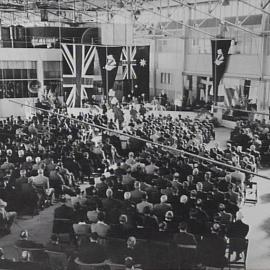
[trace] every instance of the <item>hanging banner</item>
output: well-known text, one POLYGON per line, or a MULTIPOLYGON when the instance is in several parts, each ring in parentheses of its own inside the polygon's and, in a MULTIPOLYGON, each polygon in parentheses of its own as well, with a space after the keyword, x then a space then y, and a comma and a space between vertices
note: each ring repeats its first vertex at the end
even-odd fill
POLYGON ((214 100, 215 104, 217 102, 218 92, 218 88, 220 81, 223 77, 224 73, 225 73, 228 61, 229 54, 228 53, 230 48, 231 42, 231 40, 219 39, 221 40, 211 40, 212 54, 212 63, 213 83, 214 100))
POLYGON ((117 47, 107 46, 105 47, 97 47, 97 49, 99 60, 102 79, 103 89, 104 89, 104 93, 106 96, 109 92, 109 90, 113 88, 120 60, 121 53, 122 51, 122 47, 117 47))

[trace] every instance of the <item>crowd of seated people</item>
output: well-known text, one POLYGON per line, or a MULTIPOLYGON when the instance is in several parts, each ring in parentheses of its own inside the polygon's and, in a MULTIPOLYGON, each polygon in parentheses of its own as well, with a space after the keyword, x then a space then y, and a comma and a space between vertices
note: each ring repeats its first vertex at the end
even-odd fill
POLYGON ((231 142, 239 146, 242 146, 243 150, 254 155, 256 159, 256 163, 260 165, 260 161, 266 165, 269 165, 270 149, 270 134, 269 130, 270 126, 263 121, 256 120, 252 121, 238 121, 235 128, 231 133, 231 142))
MULTIPOLYGON (((52 239, 55 245, 60 242, 58 234, 69 233, 72 245, 68 247, 68 255, 70 259, 70 269, 74 269, 74 259, 78 258, 82 262, 89 263, 88 252, 83 249, 95 249, 98 256, 91 259, 91 263, 97 263, 106 259, 116 263, 124 264, 127 258, 132 258, 132 262, 139 265, 144 269, 172 269, 171 257, 164 255, 164 249, 188 244, 196 248, 196 262, 213 266, 225 264, 226 237, 245 238, 248 231, 242 232, 243 223, 239 209, 245 181, 248 176, 239 171, 234 171, 192 158, 183 152, 169 151, 161 147, 138 141, 134 138, 126 138, 124 148, 120 136, 97 129, 92 129, 81 123, 62 117, 52 115, 48 118, 41 114, 29 120, 10 118, 2 123, 0 144, 1 176, 0 198, 7 202, 8 211, 12 210, 18 212, 27 210, 36 213, 46 205, 50 205, 55 200, 64 200, 62 205, 55 209, 54 235, 52 239), (74 224, 87 229, 86 238, 78 237, 73 228, 74 224), (89 187, 80 191, 79 183, 87 180, 89 187), (67 203, 62 197, 67 194, 71 201, 67 203)), ((202 122, 196 120, 149 115, 140 119, 133 119, 123 128, 124 134, 136 136, 194 154, 226 162, 241 167, 242 163, 226 150, 223 151, 217 147, 208 150, 204 143, 214 137, 214 128, 207 120, 202 122)), ((105 115, 81 115, 77 118, 104 127, 109 124, 105 115)), ((239 259, 242 248, 235 245, 236 259, 239 259)))

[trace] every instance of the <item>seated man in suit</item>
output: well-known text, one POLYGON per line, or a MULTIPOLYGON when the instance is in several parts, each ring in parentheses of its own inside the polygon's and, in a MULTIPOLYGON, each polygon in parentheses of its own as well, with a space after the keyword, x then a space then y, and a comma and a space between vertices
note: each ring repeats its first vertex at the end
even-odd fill
POLYGON ((98 236, 103 238, 107 236, 108 231, 110 227, 109 225, 104 222, 105 220, 105 214, 103 212, 99 212, 98 215, 98 219, 97 223, 95 223, 91 224, 91 231, 92 233, 95 232, 99 235, 98 236))
POLYGON ((151 211, 153 208, 153 204, 148 202, 148 197, 146 193, 144 193, 142 197, 142 201, 139 203, 137 203, 136 207, 139 214, 145 213, 144 212, 145 207, 148 207, 151 211))
POLYGON ((133 226, 132 226, 128 223, 128 219, 127 215, 122 214, 119 218, 119 222, 118 224, 114 224, 110 226, 110 229, 108 233, 109 237, 119 238, 123 239, 124 238, 126 239, 134 230, 133 226))
POLYGON ((197 255, 196 250, 197 246, 197 242, 194 235, 189 233, 187 233, 187 224, 186 222, 183 222, 179 223, 179 232, 174 235, 173 240, 177 247, 176 250, 176 256, 175 256, 177 264, 180 269, 192 269, 192 265, 194 264, 195 266, 196 262, 195 263, 197 255))
POLYGON ((50 239, 49 243, 46 244, 45 249, 46 250, 54 252, 64 253, 68 256, 71 256, 75 248, 75 246, 73 246, 66 244, 67 245, 60 243, 59 237, 57 235, 53 234, 50 239))
POLYGON ((153 213, 157 216, 159 220, 163 220, 165 216, 166 212, 172 209, 171 205, 168 202, 167 204, 168 197, 167 199, 167 195, 162 195, 160 198, 160 202, 159 204, 155 204, 154 206, 153 213))
POLYGON ((207 237, 203 238, 199 245, 199 249, 200 259, 203 264, 210 267, 224 267, 226 264, 225 252, 226 248, 226 242, 223 236, 220 235, 221 229, 219 224, 216 223, 215 222, 211 228, 211 234, 207 237))
POLYGON ((65 197, 62 197, 61 199, 62 205, 54 209, 54 217, 53 232, 56 233, 71 233, 72 231, 72 224, 76 223, 75 220, 75 213, 72 207, 71 207, 67 205, 67 201, 65 197), (60 220, 70 220, 70 222, 65 224, 60 220))
POLYGON ((138 246, 136 238, 133 236, 129 236, 127 240, 127 244, 124 250, 123 251, 124 258, 123 259, 124 262, 125 258, 129 257, 133 258, 135 264, 140 264, 142 263, 143 255, 144 254, 141 248, 141 247, 138 246))
POLYGON ((102 245, 98 244, 98 235, 95 231, 94 233, 91 233, 89 238, 90 242, 89 244, 84 246, 80 249, 79 248, 78 256, 79 260, 83 263, 89 264, 102 263, 107 257, 104 247, 102 245))
POLYGON ((180 222, 178 228, 179 228, 179 232, 174 235, 173 240, 176 245, 185 246, 195 246, 196 248, 197 242, 193 234, 187 232, 187 223, 185 222, 180 222))
POLYGON ((137 204, 141 202, 143 198, 143 197, 145 194, 145 192, 141 190, 141 183, 139 181, 135 181, 134 186, 134 190, 133 190, 129 193, 131 193, 131 200, 135 202, 137 204))
MULTIPOLYGON (((236 221, 231 224, 230 225, 227 232, 227 237, 232 238, 239 238, 244 240, 246 237, 249 231, 249 225, 248 225, 243 222, 242 223, 243 215, 239 210, 236 215, 236 221)), ((238 260, 241 259, 241 255, 240 257, 241 252, 245 249, 246 243, 245 245, 245 241, 235 241, 232 239, 230 240, 231 250, 235 252, 236 252, 236 259, 234 260, 238 260)))

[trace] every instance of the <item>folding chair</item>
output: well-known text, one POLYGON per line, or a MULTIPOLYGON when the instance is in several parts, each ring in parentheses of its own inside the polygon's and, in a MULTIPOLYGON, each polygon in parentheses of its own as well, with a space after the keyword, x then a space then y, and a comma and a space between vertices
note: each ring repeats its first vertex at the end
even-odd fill
POLYGON ((106 264, 111 268, 108 269, 113 270, 125 270, 126 268, 126 266, 121 264, 109 263, 106 264))
POLYGON ((122 255, 121 253, 124 248, 126 245, 126 241, 125 239, 113 238, 110 237, 106 239, 106 249, 109 259, 113 262, 120 262, 122 259, 122 255))
POLYGON ((96 264, 87 264, 80 261, 79 258, 76 258, 74 261, 76 265, 77 265, 79 270, 110 270, 110 268, 105 262, 96 264))
POLYGON ((18 259, 22 258, 21 257, 21 255, 23 251, 28 251, 30 253, 31 257, 30 256, 31 262, 36 262, 47 261, 48 258, 47 257, 45 253, 43 248, 34 248, 20 247, 16 245, 15 244, 16 251, 17 249, 18 259))
POLYGON ((229 259, 228 263, 229 269, 236 267, 240 267, 246 269, 247 252, 249 243, 248 239, 238 238, 230 238, 229 243, 229 259), (237 249, 242 257, 240 260, 236 261, 232 260, 232 255, 237 249))
POLYGON ((72 231, 73 227, 72 228, 73 223, 72 220, 68 219, 56 218, 53 221, 53 233, 56 234, 70 234, 73 230, 72 231))
POLYGON ((255 204, 253 205, 257 204, 258 199, 257 184, 256 182, 250 182, 250 184, 245 186, 244 197, 244 201, 245 205, 246 203, 255 204))
POLYGON ((170 243, 155 241, 150 241, 149 246, 150 258, 151 262, 150 265, 153 265, 153 269, 170 269, 170 265, 171 263, 169 259, 170 259, 170 243))
POLYGON ((68 259, 66 254, 61 252, 57 252, 46 250, 44 251, 47 253, 49 260, 49 264, 51 267, 51 269, 58 270, 66 270, 68 263, 68 259))
POLYGON ((176 263, 177 269, 192 269, 197 263, 197 246, 195 245, 177 245, 176 248, 176 263))

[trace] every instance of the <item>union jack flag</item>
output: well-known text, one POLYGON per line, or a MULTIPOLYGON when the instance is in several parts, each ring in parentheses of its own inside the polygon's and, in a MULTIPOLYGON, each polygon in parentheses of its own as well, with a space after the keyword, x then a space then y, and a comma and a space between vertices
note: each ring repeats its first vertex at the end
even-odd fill
POLYGON ((95 46, 84 45, 70 44, 62 44, 63 66, 63 87, 65 95, 66 103, 68 107, 82 107, 82 99, 87 99, 88 97, 86 89, 93 87, 94 60, 96 50, 95 46))
POLYGON ((135 56, 137 52, 137 48, 134 46, 126 46, 122 48, 121 61, 122 68, 123 80, 130 79, 137 79, 137 76, 134 68, 137 64, 137 59, 136 61, 135 56))

